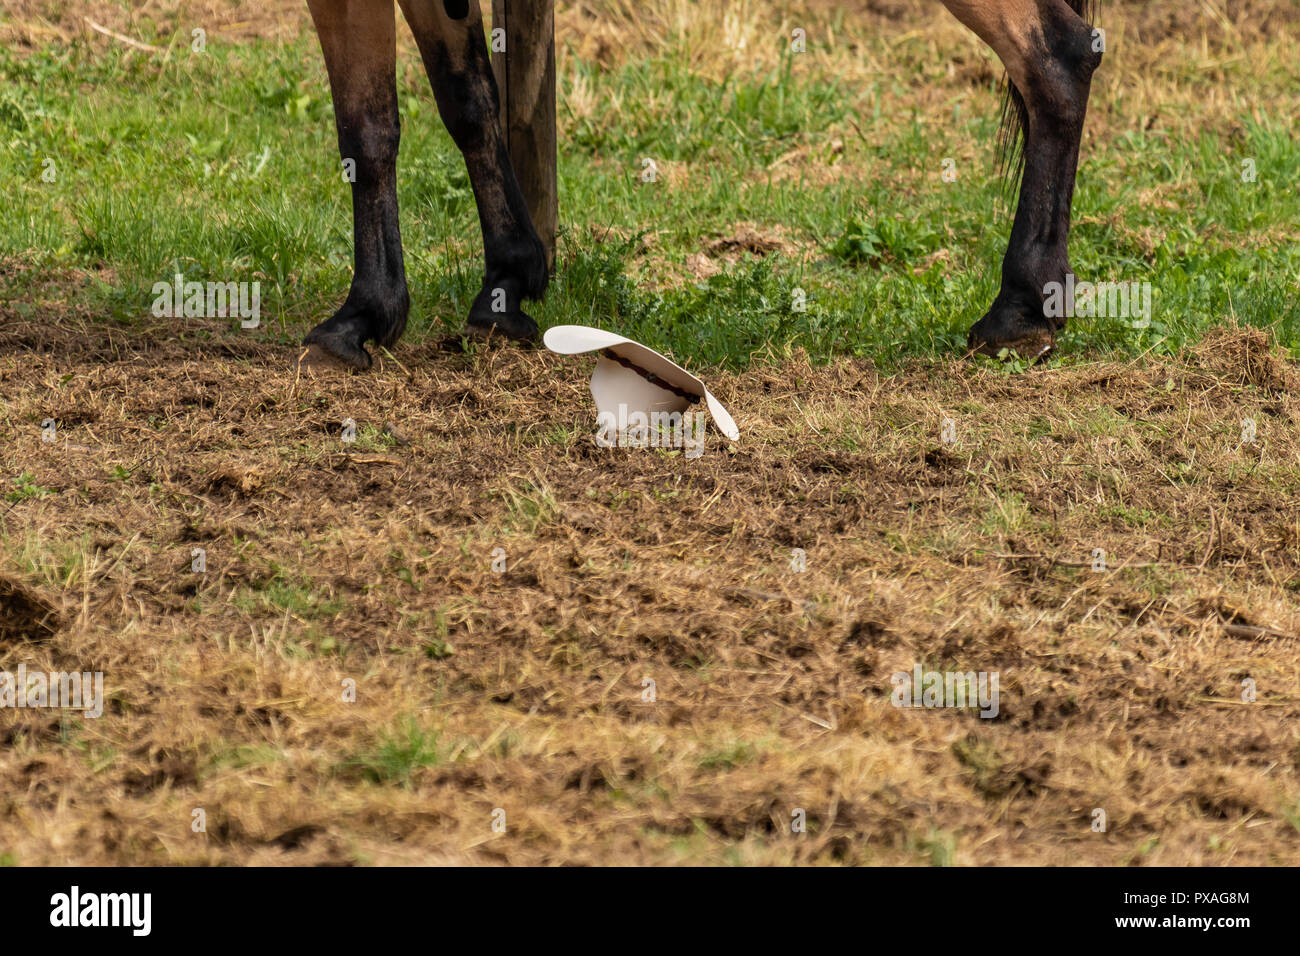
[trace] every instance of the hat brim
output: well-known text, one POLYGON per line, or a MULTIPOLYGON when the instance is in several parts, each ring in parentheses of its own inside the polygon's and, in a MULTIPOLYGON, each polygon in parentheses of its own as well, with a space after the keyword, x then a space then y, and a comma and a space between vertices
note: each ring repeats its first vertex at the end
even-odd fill
POLYGON ((722 433, 733 441, 739 439, 739 432, 734 419, 698 378, 660 353, 631 339, 602 329, 573 325, 561 325, 547 330, 542 339, 547 348, 560 354, 578 354, 607 350, 671 386, 704 400, 712 419, 722 433))

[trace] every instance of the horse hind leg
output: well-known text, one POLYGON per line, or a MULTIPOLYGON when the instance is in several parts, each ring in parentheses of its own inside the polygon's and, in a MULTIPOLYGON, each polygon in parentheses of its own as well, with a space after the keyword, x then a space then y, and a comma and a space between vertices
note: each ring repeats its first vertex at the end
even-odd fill
POLYGON ((943 0, 949 10, 993 48, 1006 67, 1012 88, 1010 117, 1023 125, 1022 180, 1010 240, 1003 262, 1000 292, 988 312, 969 330, 969 349, 991 356, 1009 347, 1024 357, 1037 357, 1053 347, 1056 332, 1065 325, 1064 313, 1056 314, 1071 270, 1067 246, 1079 151, 1092 75, 1102 59, 1091 26, 1083 19, 1089 0, 943 0))
POLYGON ((345 364, 362 369, 370 367, 372 359, 363 344, 370 339, 387 347, 398 340, 407 322, 409 299, 398 218, 396 164, 400 135, 396 85, 396 19, 392 0, 307 0, 326 61, 334 104, 343 173, 351 180, 354 232, 354 273, 348 297, 339 312, 309 332, 303 343, 317 346, 345 364))
POLYGON ((499 97, 484 36, 482 16, 478 0, 398 0, 418 44, 443 122, 464 158, 475 197, 484 243, 485 274, 483 284, 470 310, 467 323, 470 333, 482 336, 498 333, 517 340, 533 340, 538 334, 536 322, 520 308, 523 299, 541 299, 549 280, 545 248, 534 228, 508 154, 499 118, 499 97))

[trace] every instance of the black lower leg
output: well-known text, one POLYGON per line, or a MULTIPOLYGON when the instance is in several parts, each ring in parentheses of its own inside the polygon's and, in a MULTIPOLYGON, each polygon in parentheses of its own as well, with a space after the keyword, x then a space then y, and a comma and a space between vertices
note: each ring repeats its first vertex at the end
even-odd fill
POLYGON ((508 155, 499 120, 499 99, 477 3, 463 0, 402 0, 402 8, 416 36, 442 119, 464 157, 474 194, 484 241, 485 274, 483 284, 469 311, 468 324, 471 331, 480 334, 495 332, 523 341, 537 337, 537 323, 520 308, 523 299, 539 299, 549 283, 545 249, 533 226, 508 155))
POLYGON ((1056 332, 1066 324, 1064 314, 1050 314, 1044 303, 1060 299, 1051 295, 1053 282, 1064 286, 1071 271, 1068 256, 1071 205, 1091 77, 1102 56, 1093 49, 1092 30, 1062 4, 1047 4, 1040 30, 1033 35, 1028 72, 1022 91, 1027 109, 1023 176, 1010 241, 1003 261, 1000 291, 988 313, 970 329, 968 347, 990 355, 1009 347, 1025 357, 1038 356, 1053 346, 1056 332))
POLYGON ((354 234, 354 274, 348 296, 340 311, 306 335, 305 344, 315 345, 349 366, 368 369, 372 360, 363 343, 371 340, 387 347, 396 342, 406 326, 409 304, 398 216, 396 164, 400 135, 395 79, 395 27, 391 5, 384 12, 381 0, 340 4, 317 0, 312 7, 331 79, 343 175, 351 181, 354 234))
POLYGON ((304 343, 317 345, 351 365, 368 368, 372 361, 362 344, 370 340, 387 347, 395 343, 405 328, 410 306, 402 252, 395 183, 395 159, 397 148, 396 114, 390 123, 376 128, 363 121, 362 128, 340 130, 340 146, 346 169, 351 169, 354 162, 356 180, 352 183, 355 269, 349 294, 342 308, 331 319, 311 330, 304 343))

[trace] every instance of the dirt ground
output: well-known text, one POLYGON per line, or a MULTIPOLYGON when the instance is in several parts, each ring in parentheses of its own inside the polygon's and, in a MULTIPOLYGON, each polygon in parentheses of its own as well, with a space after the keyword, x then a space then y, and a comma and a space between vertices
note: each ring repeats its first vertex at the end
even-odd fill
POLYGON ((100 719, 32 709, 0 711, 0 851, 15 863, 847 863, 1268 864, 1300 861, 1300 612, 1300 446, 1294 371, 1258 332, 1228 330, 1183 362, 1146 360, 1008 375, 958 362, 883 377, 862 361, 812 368, 795 354, 782 366, 709 379, 743 431, 734 446, 713 431, 705 455, 595 447, 587 361, 513 349, 409 344, 362 376, 295 369, 292 353, 216 322, 180 336, 172 325, 109 330, 75 314, 40 321, 0 310, 0 468, 8 493, 0 509, 0 669, 103 671, 108 704, 100 719), (890 675, 915 668, 999 673, 1001 712, 893 707, 890 675))

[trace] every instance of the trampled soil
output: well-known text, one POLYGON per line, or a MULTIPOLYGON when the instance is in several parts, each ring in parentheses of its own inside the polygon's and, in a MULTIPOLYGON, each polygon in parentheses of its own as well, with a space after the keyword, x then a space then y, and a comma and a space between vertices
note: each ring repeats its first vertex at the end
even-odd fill
POLYGON ((294 349, 215 322, 108 329, 86 317, 43 321, 0 315, 0 535, 0 670, 103 671, 108 704, 98 720, 58 710, 0 709, 0 849, 18 863, 635 863, 700 862, 1293 864, 1300 860, 1300 523, 1296 372, 1257 331, 1227 330, 1184 359, 1089 364, 1008 374, 956 360, 884 377, 863 360, 813 368, 803 360, 707 379, 743 430, 734 446, 712 431, 706 454, 596 448, 586 360, 507 348, 405 343, 367 375, 296 369, 294 349), (1001 699, 993 720, 968 709, 893 706, 891 674, 923 670, 998 673, 1001 699))

